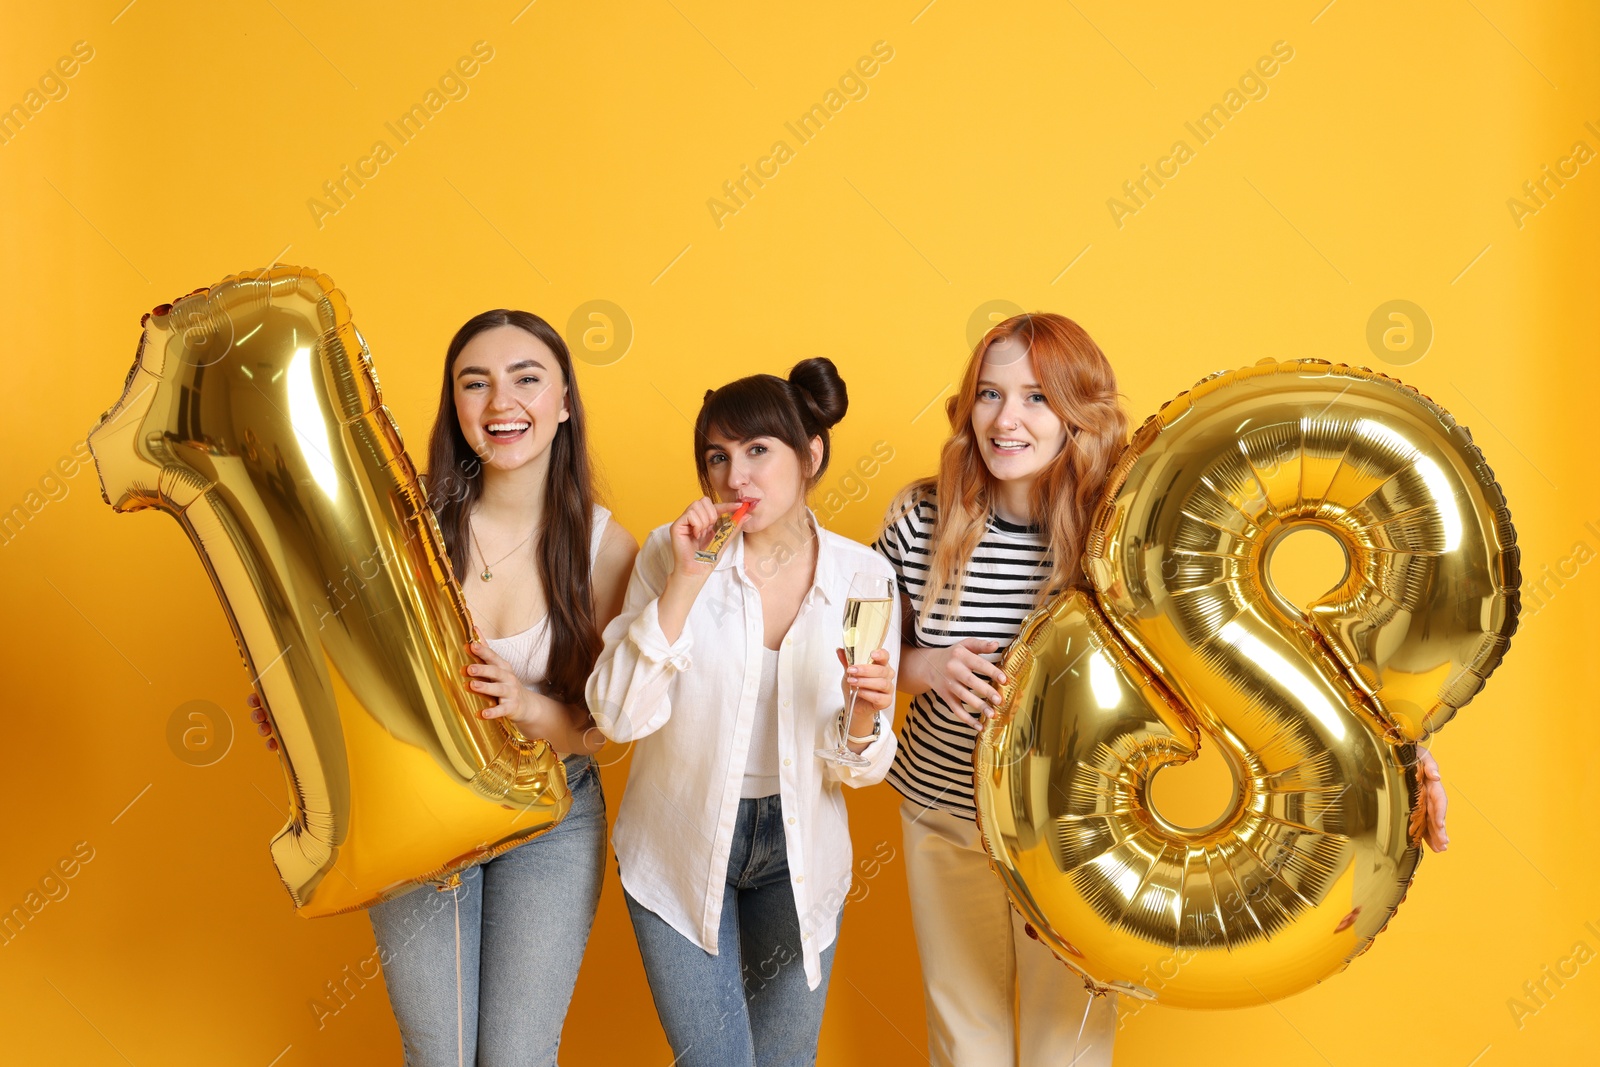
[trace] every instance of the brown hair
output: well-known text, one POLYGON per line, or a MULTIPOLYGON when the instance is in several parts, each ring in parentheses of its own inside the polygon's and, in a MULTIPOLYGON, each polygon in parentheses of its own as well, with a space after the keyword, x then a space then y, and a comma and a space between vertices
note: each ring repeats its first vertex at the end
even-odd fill
POLYGON ((1059 314, 1037 312, 1016 315, 992 327, 975 345, 958 390, 945 403, 952 432, 941 450, 938 476, 913 483, 899 494, 889 510, 891 523, 931 495, 937 503, 933 556, 921 615, 925 624, 937 602, 958 603, 966 565, 982 537, 992 505, 994 480, 983 460, 971 423, 980 372, 989 348, 1004 339, 1015 339, 1027 349, 1049 408, 1064 422, 1069 437, 1060 454, 1043 470, 1031 489, 1031 516, 1049 535, 1053 579, 1040 589, 1038 607, 1063 590, 1084 581, 1078 566, 1088 524, 1112 466, 1128 440, 1128 423, 1119 405, 1114 371, 1101 349, 1077 323, 1059 314))
POLYGON ((501 326, 516 326, 546 345, 557 359, 564 379, 568 419, 559 424, 550 447, 550 468, 546 479, 542 526, 529 549, 537 552, 537 571, 547 602, 551 636, 546 685, 553 696, 564 703, 583 705, 586 680, 603 646, 596 624, 591 580, 590 547, 595 489, 586 436, 586 420, 568 347, 558 332, 540 317, 521 310, 496 309, 474 316, 458 330, 447 348, 439 405, 433 425, 425 484, 456 576, 467 573, 468 519, 482 491, 482 463, 463 435, 455 410, 452 368, 463 347, 480 333, 501 326))
POLYGON ((829 429, 843 418, 849 403, 845 385, 832 361, 824 357, 812 357, 795 364, 786 380, 770 374, 751 375, 706 392, 694 429, 695 462, 702 491, 710 492, 706 455, 709 435, 713 430, 730 439, 742 441, 762 436, 774 437, 794 449, 805 467, 812 437, 821 437, 823 448, 822 459, 807 481, 807 490, 819 483, 831 458, 829 429))

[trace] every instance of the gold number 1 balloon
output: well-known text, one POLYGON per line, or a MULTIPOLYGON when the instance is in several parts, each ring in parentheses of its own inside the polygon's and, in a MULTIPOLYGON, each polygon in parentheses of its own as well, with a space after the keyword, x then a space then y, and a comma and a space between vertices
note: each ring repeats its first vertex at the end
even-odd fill
POLYGON ((119 512, 155 507, 174 515, 192 540, 216 587, 249 673, 271 717, 288 785, 290 821, 271 843, 272 858, 301 916, 323 916, 372 904, 486 859, 554 826, 571 804, 562 767, 545 741, 523 739, 502 720, 478 716, 489 702, 465 687, 466 642, 476 636, 431 511, 381 394, 368 351, 331 279, 311 269, 277 267, 201 289, 144 317, 144 333, 122 396, 88 435, 105 499, 119 512))
POLYGON ((1145 422, 1113 472, 1088 534, 1084 562, 1096 595, 1070 594, 1031 617, 1004 660, 1011 683, 975 754, 977 805, 987 849, 1016 906, 1044 942, 1091 986, 1185 1007, 1244 1007, 1292 994, 1342 970, 1383 928, 1405 895, 1421 853, 1408 828, 1419 801, 1415 746, 1477 693, 1503 656, 1517 621, 1519 573, 1514 531, 1500 490, 1469 434, 1434 402, 1382 374, 1321 361, 1269 362, 1206 379, 1145 422), (1234 770, 1230 808, 1207 828, 1173 826, 1149 801, 1150 779, 1162 767, 1192 759, 1204 743, 1218 746, 1234 770), (1344 580, 1303 612, 1280 595, 1267 574, 1273 551, 1287 533, 1310 525, 1335 536, 1348 557, 1344 580))

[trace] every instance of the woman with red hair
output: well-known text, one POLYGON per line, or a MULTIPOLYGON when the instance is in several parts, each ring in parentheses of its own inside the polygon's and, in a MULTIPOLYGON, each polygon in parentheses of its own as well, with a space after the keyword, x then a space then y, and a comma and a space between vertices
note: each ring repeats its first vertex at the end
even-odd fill
POLYGON ((996 325, 977 343, 957 391, 945 404, 953 432, 941 451, 939 475, 910 484, 891 505, 888 524, 875 546, 895 566, 905 621, 898 688, 914 696, 889 779, 904 797, 901 810, 913 922, 922 963, 932 1064, 1013 1065, 1019 1043, 1022 1063, 1110 1064, 1115 1017, 1115 997, 1091 998, 1078 978, 1024 932, 988 862, 975 821, 972 758, 977 731, 998 704, 1004 677, 997 662, 1029 613, 1082 578, 1075 566, 1092 509, 1128 434, 1111 366, 1094 341, 1075 322, 1056 314, 1022 314, 996 325), (1020 1034, 1013 1025, 1013 989, 1020 989, 1020 1034))
MULTIPOLYGON (((913 923, 922 963, 932 1064, 974 1067, 1072 1063, 1081 1067, 1110 1064, 1116 1020, 1116 995, 1090 996, 1081 980, 1027 933, 990 866, 974 819, 973 752, 977 734, 998 705, 1007 680, 997 663, 1029 614, 1085 580, 1078 564, 1089 519, 1128 434, 1111 363, 1081 326, 1059 314, 1017 314, 992 328, 975 346, 958 390, 946 403, 952 433, 943 447, 937 476, 914 483, 897 497, 876 547, 895 567, 906 622, 897 686, 914 697, 888 778, 903 795, 902 820, 913 923)), ((1432 759, 1423 753, 1430 805, 1429 844, 1443 848, 1443 794, 1432 759)))

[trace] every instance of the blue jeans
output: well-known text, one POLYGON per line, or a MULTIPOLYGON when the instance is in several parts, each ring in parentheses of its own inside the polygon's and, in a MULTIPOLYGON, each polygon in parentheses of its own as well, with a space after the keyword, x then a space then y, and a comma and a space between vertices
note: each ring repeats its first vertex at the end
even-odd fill
POLYGON ((807 988, 797 911, 788 872, 782 811, 779 795, 740 800, 723 897, 716 956, 704 951, 624 891, 655 1005, 679 1067, 786 1067, 814 1064, 835 945, 821 952, 821 982, 815 991, 807 988))
POLYGON ((460 1050, 463 1064, 496 1067, 505 1064, 555 1065, 561 1032, 600 895, 606 850, 605 803, 597 769, 590 757, 576 756, 564 760, 573 802, 564 820, 543 835, 463 872, 459 890, 439 892, 429 885, 367 909, 382 955, 384 976, 409 1067, 458 1064, 458 1018, 455 909, 460 912, 460 1050))

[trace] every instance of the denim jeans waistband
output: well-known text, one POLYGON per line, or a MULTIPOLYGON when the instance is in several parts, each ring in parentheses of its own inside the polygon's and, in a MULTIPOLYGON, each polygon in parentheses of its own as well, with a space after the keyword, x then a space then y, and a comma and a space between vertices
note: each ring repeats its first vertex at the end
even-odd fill
POLYGON ((781 801, 779 794, 757 798, 741 798, 729 858, 728 881, 749 889, 775 878, 784 879, 787 875, 787 853, 781 801))
POLYGON ((562 759, 569 787, 577 783, 583 774, 589 769, 598 769, 592 756, 575 754, 570 754, 562 759))

